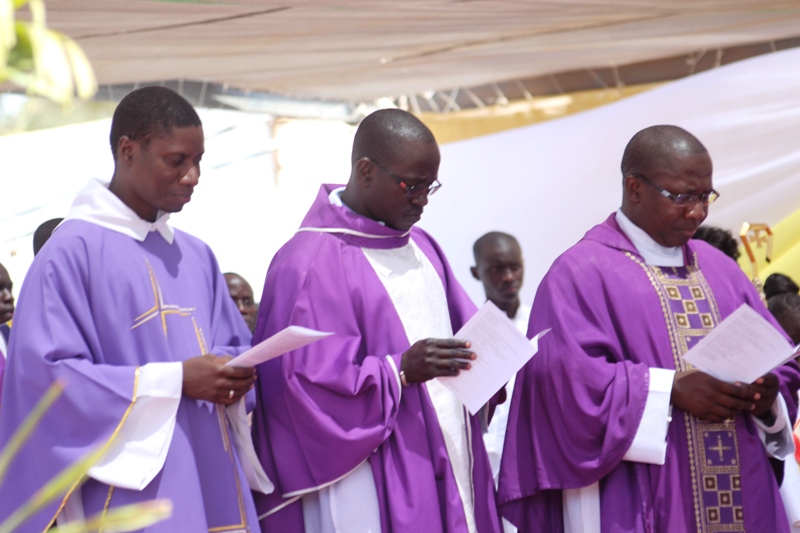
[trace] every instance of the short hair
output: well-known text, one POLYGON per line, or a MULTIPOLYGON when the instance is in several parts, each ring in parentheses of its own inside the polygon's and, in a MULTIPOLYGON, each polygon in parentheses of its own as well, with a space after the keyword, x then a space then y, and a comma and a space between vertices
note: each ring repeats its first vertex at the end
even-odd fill
POLYGON ((35 231, 33 235, 33 248, 34 256, 36 256, 44 245, 49 239, 56 228, 64 219, 62 218, 54 218, 42 223, 35 231))
POLYGON ((638 173, 647 174, 656 168, 668 165, 670 156, 675 153, 699 154, 708 153, 704 145, 693 135, 682 128, 672 125, 656 125, 644 129, 636 133, 626 145, 621 163, 621 169, 623 177, 638 173))
POLYGON ((435 138, 427 126, 411 113, 398 109, 383 109, 374 112, 364 118, 357 129, 354 139, 351 160, 353 166, 362 158, 367 157, 383 164, 394 163, 398 155, 398 140, 411 140, 424 143, 436 143, 435 138))
POLYGON ((474 259, 477 265, 479 256, 485 246, 493 242, 505 240, 514 243, 519 247, 519 243, 515 237, 507 233, 497 231, 493 231, 485 234, 476 240, 473 246, 473 253, 474 259))
POLYGON ((116 107, 112 120, 110 139, 112 153, 116 158, 116 151, 120 139, 125 135, 132 140, 140 141, 145 147, 153 137, 169 133, 174 128, 196 127, 203 125, 197 113, 190 103, 176 92, 166 87, 154 86, 148 86, 133 91, 127 94, 116 107))
POLYGON ((782 323, 785 318, 793 314, 800 313, 800 295, 793 292, 785 292, 774 295, 768 299, 768 309, 778 321, 782 323))
POLYGON ((738 260, 740 253, 737 241, 730 230, 709 226, 700 226, 692 238, 707 242, 733 259, 738 260))
POLYGON ((783 274, 775 273, 768 276, 764 282, 763 289, 765 296, 768 300, 774 296, 787 293, 798 294, 800 291, 800 287, 789 277, 783 274))

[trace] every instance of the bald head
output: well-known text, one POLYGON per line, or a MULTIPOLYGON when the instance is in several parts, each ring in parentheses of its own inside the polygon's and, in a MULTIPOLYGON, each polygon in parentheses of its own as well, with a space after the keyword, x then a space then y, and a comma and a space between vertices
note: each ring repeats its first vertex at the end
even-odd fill
POLYGON ((411 114, 397 109, 387 109, 374 112, 363 120, 355 135, 352 152, 352 165, 350 178, 341 199, 351 210, 395 230, 408 231, 421 217, 430 192, 439 188, 437 182, 440 154, 434 136, 424 124, 411 114))
POLYGON ((476 240, 473 246, 473 253, 476 264, 487 254, 498 248, 515 248, 520 249, 519 243, 515 237, 507 233, 494 231, 487 233, 476 240))
POLYGON ((621 163, 621 168, 623 177, 634 174, 650 175, 657 169, 671 165, 672 159, 677 155, 694 155, 707 154, 707 150, 695 136, 680 127, 669 125, 656 125, 644 129, 635 134, 626 146, 621 163))
POLYGON ((712 161, 706 149, 699 140, 690 133, 676 126, 659 125, 647 128, 634 135, 625 149, 621 165, 623 176, 623 194, 621 210, 631 221, 662 246, 671 248, 685 245, 696 232, 708 214, 708 209, 712 196, 718 196, 712 185, 712 161))
POLYGON ((351 158, 351 162, 354 167, 361 158, 366 157, 386 165, 392 165, 402 156, 400 148, 408 141, 423 143, 435 143, 435 138, 428 128, 418 119, 410 113, 397 109, 384 109, 373 112, 363 120, 356 131, 351 158))

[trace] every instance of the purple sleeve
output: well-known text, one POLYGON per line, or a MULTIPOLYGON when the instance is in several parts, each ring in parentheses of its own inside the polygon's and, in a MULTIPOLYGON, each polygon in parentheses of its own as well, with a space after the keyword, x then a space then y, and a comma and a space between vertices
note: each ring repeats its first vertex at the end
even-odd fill
MULTIPOLYGON (((540 340, 538 352, 517 375, 510 411, 499 480, 498 498, 502 514, 519 526, 535 525, 543 530, 559 530, 561 489, 586 486, 596 482, 613 470, 622 460, 634 437, 646 403, 649 364, 631 362, 623 346, 618 327, 626 318, 619 313, 625 306, 616 307, 609 299, 601 269, 582 261, 579 253, 558 259, 539 287, 533 306, 528 338, 549 327, 553 330, 540 340)), ((634 345, 647 346, 651 344, 642 333, 641 339, 629 339, 634 345)))
MULTIPOLYGON (((366 316, 362 294, 380 298, 380 283, 371 271, 363 268, 364 258, 356 247, 338 249, 336 238, 315 234, 295 238, 277 254, 267 275, 254 342, 259 342, 292 324, 335 333, 330 337, 260 365, 257 385, 259 402, 254 418, 254 441, 267 474, 278 483, 272 499, 332 482, 347 474, 369 457, 393 431, 401 393, 394 370, 386 356, 391 355, 399 362, 399 352, 408 348, 404 332, 387 328, 387 334, 379 333, 391 319, 394 307, 377 309, 380 316, 366 316), (379 338, 374 353, 368 353, 365 331, 379 338), (369 287, 373 289, 355 290, 349 286, 369 287)), ((280 504, 278 500, 265 504, 270 509, 280 504)))
MULTIPOLYGON (((61 381, 65 387, 62 395, 54 404, 8 471, 8 478, 16 481, 0 485, 0 521, 61 470, 97 447, 107 444, 132 407, 137 381, 137 367, 104 364, 97 356, 102 352, 90 305, 90 267, 86 257, 79 252, 69 254, 61 247, 49 246, 46 254, 35 261, 24 283, 16 313, 3 394, 0 422, 0 448, 54 381, 61 381)), ((55 516, 61 497, 26 524, 32 529, 43 530, 55 516)))

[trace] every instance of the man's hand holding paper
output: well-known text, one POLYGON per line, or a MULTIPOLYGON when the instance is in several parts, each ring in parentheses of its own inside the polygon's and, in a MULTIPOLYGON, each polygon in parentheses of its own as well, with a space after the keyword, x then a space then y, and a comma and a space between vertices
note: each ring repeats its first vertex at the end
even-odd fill
POLYGON ((738 383, 729 383, 716 378, 699 370, 692 370, 676 374, 673 384, 671 404, 684 411, 692 414, 701 420, 712 422, 721 422, 743 411, 752 412, 756 406, 756 397, 757 391, 751 386, 738 383))
POLYGON ((402 356, 401 370, 407 383, 421 383, 440 376, 458 376, 462 370, 468 370, 472 367, 469 361, 476 360, 476 354, 469 350, 471 345, 467 341, 456 339, 434 339, 430 338, 415 342, 402 356))
POLYGON ((469 341, 469 347, 477 356, 469 364, 472 369, 452 377, 439 377, 443 384, 474 414, 499 390, 503 387, 516 372, 536 353, 538 340, 545 332, 541 333, 529 341, 514 325, 490 300, 456 333, 456 337, 469 341))

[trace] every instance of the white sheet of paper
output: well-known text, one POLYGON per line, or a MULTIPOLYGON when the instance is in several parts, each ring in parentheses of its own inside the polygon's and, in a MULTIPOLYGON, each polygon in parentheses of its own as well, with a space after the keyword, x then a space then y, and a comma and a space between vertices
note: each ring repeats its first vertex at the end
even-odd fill
POLYGON ((484 305, 453 337, 471 342, 471 349, 478 357, 471 362, 472 368, 454 377, 437 377, 467 408, 473 414, 477 413, 484 404, 514 376, 538 350, 538 339, 550 330, 545 330, 529 340, 520 332, 506 314, 498 309, 490 300, 484 305))
POLYGON ((252 367, 291 351, 333 335, 333 332, 323 332, 299 326, 292 325, 256 345, 228 362, 227 366, 252 367))
POLYGON ((684 355, 684 359, 700 370, 726 382, 734 382, 751 383, 794 357, 794 349, 777 329, 748 305, 743 304, 723 321, 684 355))

